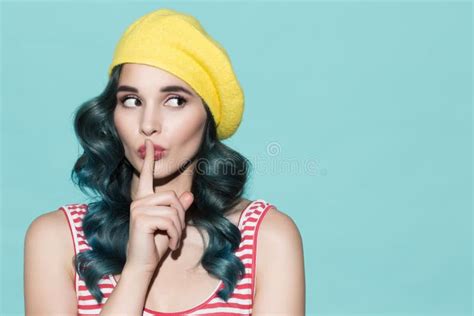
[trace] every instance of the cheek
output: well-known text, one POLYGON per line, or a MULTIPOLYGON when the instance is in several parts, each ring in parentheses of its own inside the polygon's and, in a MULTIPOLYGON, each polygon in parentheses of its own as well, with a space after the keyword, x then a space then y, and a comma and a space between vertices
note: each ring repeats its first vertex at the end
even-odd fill
POLYGON ((127 130, 130 129, 130 124, 126 122, 128 121, 119 113, 115 113, 114 111, 113 123, 114 121, 115 128, 118 134, 118 135, 124 144, 126 145, 127 135, 131 132, 127 130))
POLYGON ((184 117, 177 118, 177 121, 169 121, 168 128, 168 135, 172 136, 173 142, 176 144, 180 144, 199 143, 202 137, 202 134, 204 129, 205 117, 203 117, 198 114, 194 114, 184 117))
POLYGON ((120 138, 122 138, 122 124, 120 120, 121 119, 118 119, 116 115, 114 115, 114 119, 113 120, 115 128, 120 138))

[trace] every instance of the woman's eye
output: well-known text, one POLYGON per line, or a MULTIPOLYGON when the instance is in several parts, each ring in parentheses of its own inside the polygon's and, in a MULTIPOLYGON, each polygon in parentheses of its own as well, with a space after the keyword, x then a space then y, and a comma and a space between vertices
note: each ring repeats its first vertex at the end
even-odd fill
MULTIPOLYGON (((126 107, 133 107, 137 105, 139 105, 135 103, 136 101, 141 102, 139 98, 135 96, 131 95, 127 95, 120 100, 122 104, 126 107)), ((170 103, 172 107, 181 107, 186 103, 186 99, 180 96, 173 96, 166 101, 167 103, 171 100, 176 100, 174 104, 170 103)))
POLYGON ((179 100, 175 103, 177 103, 177 105, 171 105, 174 107, 181 107, 186 103, 186 99, 182 97, 178 96, 174 96, 170 98, 166 101, 168 102, 170 100, 179 100), (181 100, 181 105, 180 103, 181 100))
POLYGON ((126 107, 133 107, 133 103, 134 103, 133 101, 129 102, 129 105, 128 105, 125 103, 129 100, 136 100, 140 101, 139 100, 137 97, 133 96, 125 96, 125 97, 121 99, 122 104, 126 107))

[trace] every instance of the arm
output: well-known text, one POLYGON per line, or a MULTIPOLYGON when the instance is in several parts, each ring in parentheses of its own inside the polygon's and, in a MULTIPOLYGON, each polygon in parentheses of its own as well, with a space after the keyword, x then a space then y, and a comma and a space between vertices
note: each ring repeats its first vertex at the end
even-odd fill
POLYGON ((282 315, 294 316, 299 315, 305 315, 305 281, 304 260, 302 240, 299 230, 293 220, 288 216, 275 208, 269 210, 262 220, 258 234, 257 247, 258 247, 256 263, 257 264, 256 281, 258 288, 255 295, 253 310, 253 316, 282 315))
POLYGON ((74 275, 68 267, 72 266, 72 257, 74 253, 70 232, 63 214, 58 210, 41 215, 32 221, 26 232, 24 243, 24 293, 25 315, 29 316, 64 315, 77 315, 76 295, 74 285, 74 275))

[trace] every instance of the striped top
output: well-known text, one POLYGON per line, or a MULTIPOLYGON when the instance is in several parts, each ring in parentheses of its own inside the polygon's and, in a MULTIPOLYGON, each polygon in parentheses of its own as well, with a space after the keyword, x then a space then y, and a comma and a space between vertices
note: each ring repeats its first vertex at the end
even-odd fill
MULTIPOLYGON (((202 302, 191 308, 182 311, 170 312, 162 312, 144 307, 143 315, 147 316, 158 315, 166 315, 170 316, 181 315, 251 315, 254 296, 256 263, 257 237, 260 224, 266 213, 273 206, 261 198, 253 201, 241 212, 238 225, 242 237, 239 247, 234 253, 243 263, 245 267, 245 275, 237 283, 232 294, 227 302, 217 296, 217 292, 224 287, 224 282, 220 281, 216 289, 202 302)), ((97 302, 87 288, 83 279, 75 272, 75 285, 78 311, 78 315, 98 315, 117 283, 112 274, 104 276, 97 284, 104 296, 101 305, 97 302)), ((68 204, 60 207, 68 221, 76 254, 91 249, 85 237, 82 229, 82 220, 87 211, 87 204, 68 204)))

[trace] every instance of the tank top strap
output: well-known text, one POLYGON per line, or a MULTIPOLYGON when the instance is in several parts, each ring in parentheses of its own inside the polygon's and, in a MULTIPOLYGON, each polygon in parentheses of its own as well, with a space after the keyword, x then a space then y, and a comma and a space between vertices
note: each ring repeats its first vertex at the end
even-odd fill
MULTIPOLYGON (((70 230, 75 255, 89 248, 83 234, 82 225, 82 221, 87 211, 87 204, 73 203, 75 204, 67 204, 60 207, 59 208, 64 214, 67 220, 68 225, 70 230)), ((76 270, 74 268, 75 273, 74 282, 74 287, 76 291, 76 297, 79 298, 80 290, 79 292, 80 283, 79 276, 76 270)))
POLYGON ((246 273, 249 277, 251 294, 252 300, 255 296, 256 270, 257 248, 258 232, 263 219, 270 209, 276 207, 263 199, 257 199, 250 203, 243 213, 242 216, 240 231, 241 229, 241 245, 239 255, 243 261, 246 267, 246 273))
POLYGON ((67 219, 68 223, 71 233, 74 245, 75 250, 75 254, 90 249, 88 244, 83 233, 82 224, 83 219, 87 211, 87 204, 77 204, 67 204, 60 207, 60 208, 64 213, 67 219))
POLYGON ((262 199, 258 199, 251 202, 242 213, 242 218, 240 222, 240 226, 242 233, 243 230, 247 231, 247 235, 251 235, 248 233, 252 232, 252 236, 253 235, 258 232, 259 226, 263 218, 269 210, 273 205, 266 201, 262 199))

